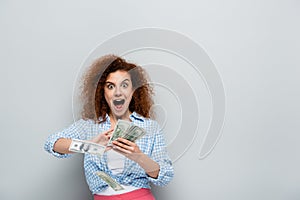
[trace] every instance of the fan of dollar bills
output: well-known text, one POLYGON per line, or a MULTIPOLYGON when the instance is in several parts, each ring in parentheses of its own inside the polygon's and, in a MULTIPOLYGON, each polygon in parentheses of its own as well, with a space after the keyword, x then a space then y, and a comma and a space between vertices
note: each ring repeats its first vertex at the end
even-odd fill
POLYGON ((112 141, 116 140, 118 138, 123 138, 128 140, 134 142, 140 138, 144 135, 145 135, 146 131, 138 126, 137 126, 133 124, 128 121, 122 120, 118 120, 111 137, 110 141, 108 142, 108 146, 112 145, 112 141))

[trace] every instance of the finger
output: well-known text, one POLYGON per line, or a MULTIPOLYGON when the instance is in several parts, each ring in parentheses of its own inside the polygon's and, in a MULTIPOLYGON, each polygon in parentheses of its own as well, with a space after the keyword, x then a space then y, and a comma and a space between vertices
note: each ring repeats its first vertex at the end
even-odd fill
POLYGON ((109 146, 105 148, 105 152, 109 151, 110 150, 114 148, 110 146, 109 146))
POLYGON ((106 131, 102 133, 106 135, 107 135, 112 133, 114 129, 112 128, 111 128, 106 131))
POLYGON ((108 129, 110 130, 108 130, 97 135, 94 139, 94 140, 98 140, 102 138, 103 138, 103 136, 107 137, 108 135, 112 130, 108 129))
POLYGON ((116 140, 122 143, 129 145, 127 146, 132 146, 136 144, 126 139, 122 138, 119 138, 116 140))
POLYGON ((133 153, 132 152, 123 148, 119 146, 113 146, 113 148, 112 146, 113 150, 126 156, 129 154, 133 153))
POLYGON ((128 145, 123 143, 116 140, 117 141, 113 141, 113 145, 120 147, 127 150, 133 151, 134 149, 134 147, 128 145))

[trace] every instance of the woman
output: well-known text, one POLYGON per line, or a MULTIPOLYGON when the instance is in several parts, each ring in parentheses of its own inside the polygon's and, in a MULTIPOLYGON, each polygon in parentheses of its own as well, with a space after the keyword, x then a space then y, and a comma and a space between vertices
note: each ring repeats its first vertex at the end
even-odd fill
POLYGON ((63 158, 71 156, 69 149, 72 139, 91 140, 100 144, 106 145, 118 120, 120 119, 128 121, 144 129, 147 133, 135 142, 120 138, 112 142, 112 147, 107 147, 106 151, 101 157, 90 154, 85 154, 84 159, 84 166, 86 179, 95 200, 116 199, 129 199, 150 200, 154 198, 150 190, 150 182, 159 186, 163 186, 170 182, 173 176, 173 170, 172 163, 167 154, 164 138, 157 122, 150 118, 150 109, 153 104, 151 97, 152 93, 152 89, 148 83, 146 73, 140 66, 130 63, 119 57, 110 55, 99 58, 93 63, 84 76, 82 96, 83 100, 83 105, 82 119, 76 122, 69 127, 62 131, 49 136, 45 144, 45 149, 56 157, 63 158), (114 190, 95 173, 99 171, 103 171, 118 182, 125 189, 117 191, 114 190))

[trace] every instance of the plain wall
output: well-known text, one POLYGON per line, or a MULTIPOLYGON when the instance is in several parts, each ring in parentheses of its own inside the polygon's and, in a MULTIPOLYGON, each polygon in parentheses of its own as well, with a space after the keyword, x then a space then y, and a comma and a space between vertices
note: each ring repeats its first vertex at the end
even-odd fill
POLYGON ((143 1, 139 0, 83 1, 44 1, 30 0, 26 1, 2 0, 0 4, 0 79, 1 101, 0 105, 1 135, 0 200, 33 199, 44 199, 73 200, 92 199, 84 178, 81 155, 77 155, 70 159, 63 160, 52 157, 43 150, 44 141, 49 134, 67 127, 73 122, 72 109, 73 85, 82 62, 97 45, 120 32, 143 27, 159 27, 177 31, 190 37, 204 48, 220 73, 226 90, 226 119, 221 138, 211 154, 203 160, 198 159, 200 141, 196 140, 183 157, 174 163, 175 171, 174 180, 166 187, 152 189, 158 199, 251 200, 256 199, 295 200, 300 198, 300 144, 299 126, 300 112, 300 67, 300 26, 300 2, 295 0, 276 1, 241 1, 235 0, 223 1, 219 0, 205 1, 143 1))

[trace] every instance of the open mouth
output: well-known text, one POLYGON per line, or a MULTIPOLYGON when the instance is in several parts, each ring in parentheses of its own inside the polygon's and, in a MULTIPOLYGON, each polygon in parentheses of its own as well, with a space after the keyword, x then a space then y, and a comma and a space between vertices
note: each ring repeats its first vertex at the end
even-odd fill
POLYGON ((125 100, 123 99, 121 100, 113 100, 113 104, 116 106, 120 106, 124 104, 125 102, 125 100))

